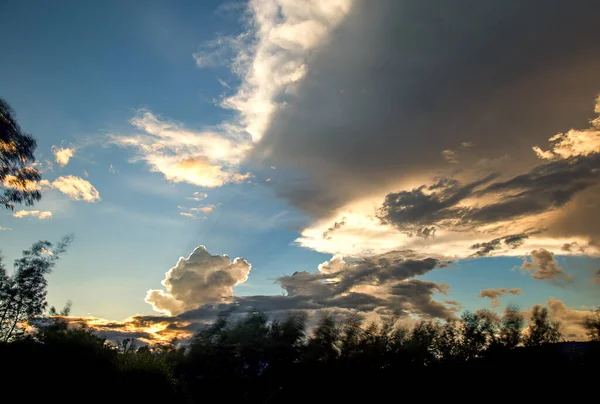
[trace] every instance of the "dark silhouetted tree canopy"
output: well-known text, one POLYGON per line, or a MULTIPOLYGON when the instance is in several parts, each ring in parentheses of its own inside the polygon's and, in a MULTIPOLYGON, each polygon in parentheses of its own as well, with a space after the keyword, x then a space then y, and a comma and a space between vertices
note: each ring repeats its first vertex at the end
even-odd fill
POLYGON ((551 321, 549 317, 548 309, 539 305, 535 305, 532 310, 531 319, 527 334, 524 339, 525 346, 533 346, 550 343, 555 343, 559 341, 561 337, 560 326, 558 322, 551 321))
POLYGON ((593 312, 594 313, 585 318, 584 325, 591 341, 595 341, 600 342, 600 307, 596 308, 593 312))
POLYGON ((37 145, 35 139, 22 131, 10 106, 4 99, 0 98, 0 185, 1 189, 0 198, 0 203, 7 208, 14 209, 14 204, 24 204, 30 206, 41 199, 41 193, 35 184, 41 180, 41 173, 31 165, 35 162, 34 153, 37 145))
POLYGON ((33 319, 43 314, 47 304, 46 300, 47 284, 46 276, 51 272, 60 256, 65 253, 68 246, 72 240, 72 236, 66 236, 55 246, 47 241, 37 241, 30 249, 23 251, 22 257, 16 260, 14 264, 14 273, 10 277, 0 261, 0 341, 6 342, 22 336, 25 332, 27 323, 33 319))

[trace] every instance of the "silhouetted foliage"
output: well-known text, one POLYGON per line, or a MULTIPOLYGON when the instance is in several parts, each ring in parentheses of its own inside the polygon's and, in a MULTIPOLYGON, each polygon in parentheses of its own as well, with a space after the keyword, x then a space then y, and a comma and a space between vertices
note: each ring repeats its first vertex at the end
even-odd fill
POLYGON ((516 347, 522 342, 522 331, 526 323, 523 315, 517 306, 513 305, 509 305, 505 310, 500 326, 500 336, 499 334, 500 341, 504 346, 511 349, 516 347))
POLYGON ((561 337, 560 328, 560 323, 550 320, 548 312, 548 309, 539 305, 535 305, 532 310, 531 319, 527 334, 524 339, 525 346, 534 346, 549 343, 555 343, 559 341, 561 337))
POLYGON ((30 249, 23 251, 22 257, 16 260, 14 264, 14 272, 12 276, 8 275, 4 266, 0 263, 0 341, 7 342, 24 335, 28 323, 34 318, 43 314, 47 304, 46 300, 47 282, 46 277, 52 270, 60 256, 65 253, 68 246, 72 240, 72 236, 67 236, 55 245, 47 241, 37 241, 30 249))
POLYGON ((37 146, 34 138, 22 131, 10 106, 4 99, 0 98, 0 203, 7 208, 14 209, 14 203, 32 205, 41 199, 40 191, 30 185, 41 180, 41 173, 32 165, 35 161, 34 153, 37 146))
POLYGON ((584 326, 586 330, 591 341, 595 341, 600 342, 600 306, 599 308, 594 309, 592 314, 586 317, 584 321, 584 326))
MULTIPOLYGON (((188 343, 178 346, 174 343, 145 346, 130 338, 113 345, 86 328, 72 328, 61 315, 71 310, 69 303, 62 312, 50 308, 51 318, 38 332, 10 343, 0 343, 2 366, 21 372, 33 367, 37 371, 26 380, 11 371, 5 385, 16 386, 32 383, 39 387, 27 399, 61 397, 61 402, 79 400, 82 395, 99 390, 108 402, 181 403, 200 403, 213 400, 250 403, 290 403, 356 401, 383 401, 402 391, 411 395, 418 390, 426 399, 448 399, 461 383, 470 387, 465 401, 500 387, 498 394, 516 389, 512 375, 516 370, 535 385, 544 381, 543 377, 550 374, 562 383, 552 389, 532 389, 519 395, 546 399, 575 380, 581 382, 593 376, 600 357, 599 344, 555 343, 559 337, 558 326, 543 308, 534 308, 523 344, 519 336, 523 332, 524 318, 516 307, 509 307, 501 318, 489 311, 465 312, 460 320, 438 321, 420 320, 410 329, 389 317, 380 323, 364 323, 363 316, 351 315, 338 322, 333 314, 322 315, 311 327, 305 314, 290 313, 287 317, 271 320, 259 310, 242 316, 230 310, 221 313, 217 320, 201 329, 188 343), (55 388, 68 383, 69 396, 60 396, 62 390, 55 388)), ((571 398, 578 393, 569 390, 571 398)))

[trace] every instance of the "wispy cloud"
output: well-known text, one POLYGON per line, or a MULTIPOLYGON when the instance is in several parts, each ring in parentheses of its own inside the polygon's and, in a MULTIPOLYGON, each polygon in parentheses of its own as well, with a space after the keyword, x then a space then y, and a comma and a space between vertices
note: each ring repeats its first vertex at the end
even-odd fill
POLYGON ((195 185, 206 187, 217 187, 230 182, 237 183, 247 180, 252 175, 238 172, 238 166, 242 157, 249 146, 248 142, 240 135, 224 134, 214 130, 205 130, 197 131, 185 128, 182 124, 167 120, 163 120, 147 110, 140 110, 136 116, 129 122, 141 132, 133 136, 109 135, 110 140, 119 147, 131 148, 136 152, 131 161, 145 161, 150 167, 151 171, 162 173, 166 179, 175 182, 185 182, 195 185))
POLYGON ((18 218, 22 218, 29 217, 29 216, 34 217, 40 220, 43 220, 48 219, 52 217, 52 212, 48 211, 30 210, 29 211, 25 210, 20 210, 13 213, 13 216, 18 218))
POLYGON ((458 164, 459 162, 458 158, 458 154, 456 151, 449 149, 445 150, 444 149, 441 153, 444 159, 449 163, 454 164, 458 164))
POLYGON ((195 191, 192 196, 187 198, 187 199, 197 201, 201 201, 207 198, 208 196, 208 194, 206 193, 195 191))
POLYGON ((205 215, 214 211, 217 206, 213 204, 208 205, 202 205, 197 207, 193 207, 189 208, 179 205, 178 208, 180 211, 180 215, 196 219, 198 219, 205 216, 205 215))

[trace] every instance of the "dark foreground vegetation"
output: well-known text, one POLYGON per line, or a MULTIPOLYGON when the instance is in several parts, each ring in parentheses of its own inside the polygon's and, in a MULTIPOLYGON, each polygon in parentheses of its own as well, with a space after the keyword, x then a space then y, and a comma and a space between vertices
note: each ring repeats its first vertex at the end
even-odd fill
MULTIPOLYGON (((600 342, 574 343, 560 341, 559 325, 550 321, 545 307, 535 307, 527 332, 522 333, 525 322, 521 312, 509 307, 501 319, 487 310, 464 314, 458 322, 418 322, 410 330, 391 321, 366 326, 357 315, 337 323, 332 316, 325 316, 308 332, 303 314, 292 314, 282 321, 270 321, 264 313, 256 312, 234 320, 226 312, 211 325, 197 333, 188 343, 136 347, 132 340, 124 340, 119 346, 111 345, 87 328, 70 329, 60 316, 37 332, 22 335, 9 343, 0 344, 3 390, 15 398, 9 402, 34 402, 51 400, 60 402, 179 403, 229 402, 268 403, 362 401, 390 401, 446 399, 465 401, 543 399, 570 399, 590 393, 600 374, 600 342)), ((598 339, 598 323, 590 324, 590 337, 598 339)))

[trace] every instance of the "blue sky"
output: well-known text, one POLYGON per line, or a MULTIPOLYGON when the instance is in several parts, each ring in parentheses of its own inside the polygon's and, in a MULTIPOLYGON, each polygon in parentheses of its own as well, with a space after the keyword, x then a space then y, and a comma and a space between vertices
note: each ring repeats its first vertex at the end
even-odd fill
MULTIPOLYGON (((490 307, 490 300, 477 297, 483 289, 520 288, 520 294, 503 294, 498 310, 513 301, 525 308, 556 298, 569 310, 582 310, 598 304, 598 231, 584 218, 598 206, 598 177, 587 171, 580 190, 536 188, 567 161, 584 160, 594 168, 600 148, 598 127, 591 121, 600 110, 600 81, 592 74, 598 66, 597 49, 587 40, 585 27, 568 34, 581 41, 581 49, 572 49, 556 34, 546 36, 544 44, 558 46, 569 62, 555 68, 544 46, 532 54, 502 46, 525 34, 519 26, 506 34, 492 22, 497 14, 524 21, 533 9, 512 17, 509 10, 481 10, 480 21, 457 30, 466 14, 440 4, 434 11, 448 17, 450 26, 433 27, 426 6, 410 6, 394 25, 390 17, 399 11, 392 2, 367 13, 360 2, 345 0, 324 4, 310 1, 304 11, 285 0, 262 2, 82 2, 4 1, 0 6, 0 36, 7 38, 0 67, 0 96, 11 104, 22 127, 38 140, 37 158, 45 180, 43 200, 34 207, 17 208, 52 213, 52 218, 18 217, 8 210, 0 218, 0 246, 9 263, 37 239, 57 240, 64 234, 75 233, 75 242, 49 279, 49 303, 59 306, 72 299, 74 315, 117 320, 160 312, 175 315, 195 307, 235 296, 294 295, 293 289, 282 288, 276 280, 302 270, 319 274, 318 266, 340 253, 350 272, 352 263, 395 251, 413 251, 412 259, 435 258, 441 264, 415 278, 443 286, 428 295, 437 301, 456 300, 462 305, 457 310, 490 307), (253 270, 197 265, 190 256, 174 274, 204 276, 212 271, 231 271, 234 283, 213 285, 206 280, 162 287, 166 272, 202 244, 208 256, 222 254, 245 259, 253 270), (61 190, 56 181, 70 175, 92 186, 101 197, 91 201, 61 190), (429 203, 431 198, 446 202, 460 187, 497 172, 455 205, 429 203), (145 302, 148 290, 163 290, 171 303, 145 302), (518 186, 509 180, 541 171, 549 175, 518 186), (473 39, 475 31, 497 45, 497 56, 473 39), (475 258, 476 244, 500 240, 489 252, 475 258), (54 153, 60 149, 71 149, 73 156, 62 166, 54 153), (538 193, 542 207, 533 209, 527 195, 538 193), (568 194, 566 202, 551 200, 562 191, 568 194), (501 206, 495 216, 484 209, 490 205, 501 206), (523 239, 513 244, 506 237, 516 235, 523 239), (593 56, 579 58, 586 48, 593 56), (573 140, 584 135, 583 146, 573 140), (421 233, 435 228, 435 236, 421 233)), ((350 289, 355 293, 390 294, 381 277, 350 289)), ((543 34, 562 10, 551 9, 536 22, 543 34)), ((430 313, 407 297, 402 310, 423 315, 430 313)), ((577 18, 585 18, 584 10, 573 10, 577 18)))

